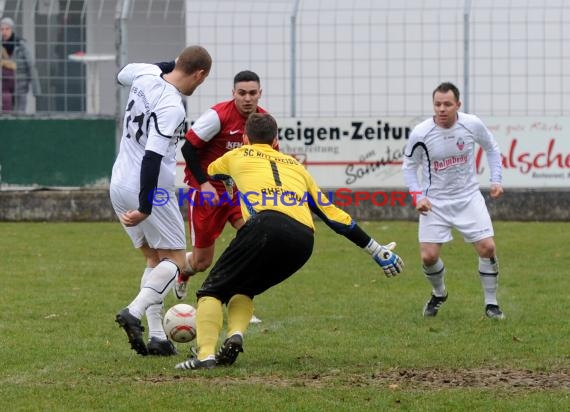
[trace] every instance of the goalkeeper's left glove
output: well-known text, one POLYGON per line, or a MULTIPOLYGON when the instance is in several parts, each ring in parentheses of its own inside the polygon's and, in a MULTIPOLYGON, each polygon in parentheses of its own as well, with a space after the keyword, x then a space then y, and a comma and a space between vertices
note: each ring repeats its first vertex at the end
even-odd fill
POLYGON ((403 261, 397 254, 391 251, 396 247, 396 242, 392 242, 386 245, 381 245, 372 238, 365 248, 379 266, 381 266, 384 272, 387 277, 392 277, 402 272, 404 265, 403 261))

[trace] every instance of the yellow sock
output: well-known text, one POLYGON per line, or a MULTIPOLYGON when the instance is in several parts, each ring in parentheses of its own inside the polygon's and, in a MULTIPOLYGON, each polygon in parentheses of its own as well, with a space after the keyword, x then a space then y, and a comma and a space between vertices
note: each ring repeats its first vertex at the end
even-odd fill
POLYGON ((216 346, 223 323, 223 315, 222 302, 214 297, 206 296, 198 299, 196 320, 197 336, 198 358, 200 360, 215 356, 216 346))
POLYGON ((234 295, 229 301, 227 306, 228 308, 228 337, 238 332, 243 335, 249 325, 250 320, 253 314, 254 307, 252 299, 245 295, 234 295))

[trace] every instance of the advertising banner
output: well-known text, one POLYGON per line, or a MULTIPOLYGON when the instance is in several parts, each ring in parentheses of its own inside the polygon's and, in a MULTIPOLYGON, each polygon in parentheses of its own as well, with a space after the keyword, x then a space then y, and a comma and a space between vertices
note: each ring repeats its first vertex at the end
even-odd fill
MULTIPOLYGON (((379 118, 278 118, 280 150, 295 157, 307 167, 320 186, 328 188, 387 188, 404 186, 401 169, 405 147, 412 129, 425 118, 397 117, 379 118)), ((501 149, 503 170, 503 185, 507 188, 525 188, 570 187, 570 118, 537 118, 490 117, 482 119, 498 141, 501 149)), ((484 151, 477 146, 476 153, 476 172, 482 187, 489 187, 489 169, 484 151)), ((183 174, 183 158, 179 155, 178 179, 181 187, 183 174)))
POLYGON ((405 147, 412 129, 421 119, 402 118, 354 119, 330 119, 279 119, 279 140, 280 150, 293 156, 306 165, 319 184, 324 187, 370 188, 377 187, 403 187, 401 168, 405 147))
MULTIPOLYGON (((506 188, 510 187, 525 188, 540 188, 555 187, 566 188, 570 187, 570 118, 529 118, 493 117, 488 119, 484 119, 487 126, 496 138, 501 148, 503 172, 503 184, 506 188)), ((489 179, 489 171, 485 154, 479 147, 476 153, 477 173, 482 185, 488 185, 489 179)))

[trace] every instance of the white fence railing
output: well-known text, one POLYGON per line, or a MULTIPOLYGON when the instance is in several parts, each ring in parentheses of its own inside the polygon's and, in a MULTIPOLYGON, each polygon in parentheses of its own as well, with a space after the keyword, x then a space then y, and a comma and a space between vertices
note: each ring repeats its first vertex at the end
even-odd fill
POLYGON ((230 97, 232 75, 246 67, 261 75, 264 92, 261 104, 279 117, 423 116, 431 112, 431 91, 441 81, 454 81, 462 90, 465 109, 483 116, 568 116, 570 112, 570 2, 563 0, 372 0, 363 1, 327 0, 1 0, 0 14, 14 19, 16 33, 25 38, 35 58, 42 90, 36 98, 30 96, 26 113, 82 113, 115 115, 118 101, 114 76, 120 63, 126 61, 158 61, 172 58, 187 44, 201 43, 210 50, 214 59, 212 75, 189 102, 189 115, 193 118, 217 101, 230 97))

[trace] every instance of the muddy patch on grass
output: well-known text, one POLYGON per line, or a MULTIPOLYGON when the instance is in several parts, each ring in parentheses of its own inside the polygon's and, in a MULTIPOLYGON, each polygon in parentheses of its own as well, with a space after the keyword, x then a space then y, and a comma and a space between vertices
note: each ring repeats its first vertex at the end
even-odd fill
POLYGON ((212 371, 214 376, 208 376, 210 371, 191 372, 173 376, 159 376, 141 379, 148 382, 160 383, 176 380, 182 380, 203 381, 209 384, 226 385, 257 385, 279 387, 374 387, 392 389, 420 389, 418 390, 465 388, 482 388, 512 390, 545 390, 570 389, 570 370, 549 371, 551 372, 514 369, 474 368, 469 369, 395 369, 380 370, 369 374, 349 373, 339 370, 332 370, 326 373, 305 374, 297 376, 253 375, 242 377, 219 376, 219 369, 212 371))
POLYGON ((404 387, 439 388, 488 388, 523 389, 570 389, 570 371, 543 372, 527 370, 505 369, 484 369, 456 369, 452 370, 444 369, 427 370, 407 369, 398 369, 374 374, 373 378, 388 385, 396 385, 404 387))

